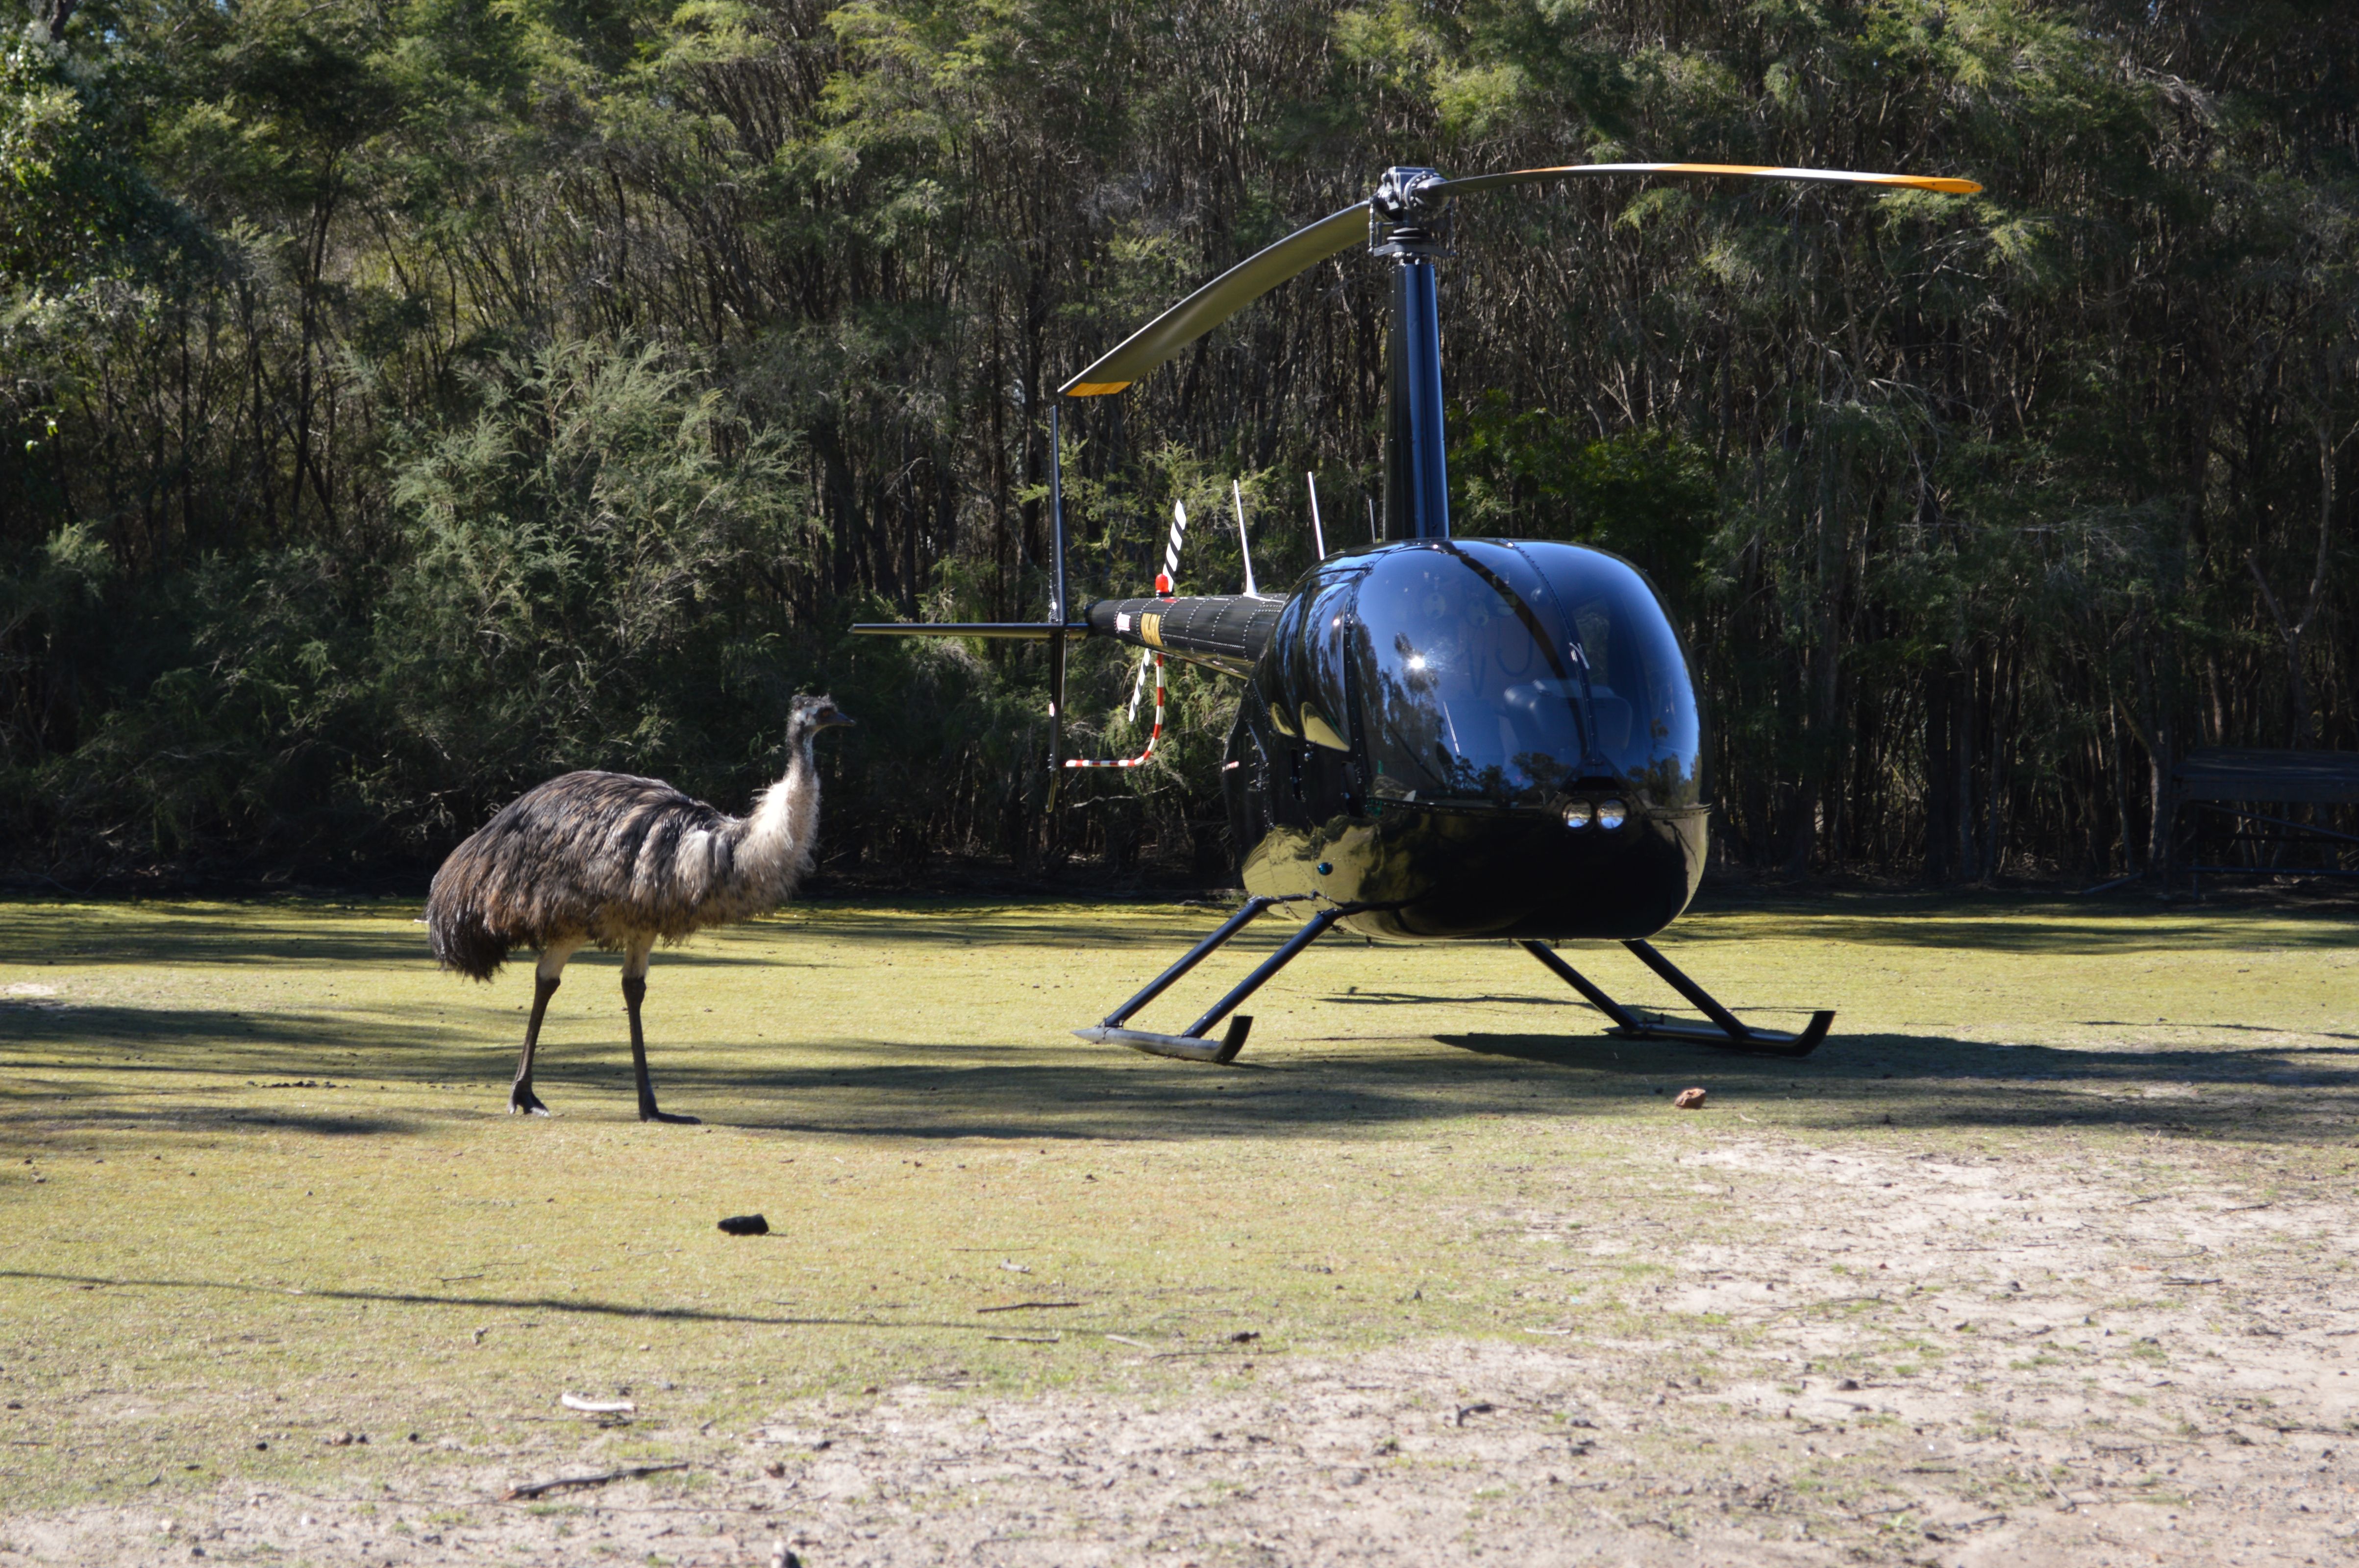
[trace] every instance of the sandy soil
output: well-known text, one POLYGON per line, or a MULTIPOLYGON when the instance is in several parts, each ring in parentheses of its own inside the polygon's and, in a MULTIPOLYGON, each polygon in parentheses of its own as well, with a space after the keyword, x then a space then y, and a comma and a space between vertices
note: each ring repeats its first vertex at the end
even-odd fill
MULTIPOLYGON (((209 1561, 374 1564, 622 1561, 671 1563, 1397 1563, 1449 1561, 1644 1563, 2328 1563, 2359 1560, 2359 1382, 2349 1371, 2359 1324, 2347 1178, 2245 1155, 2236 1172, 2136 1160, 1825 1151, 1738 1125, 1712 1148, 1663 1158, 1634 1145, 1625 1174, 1659 1184, 1669 1212, 1712 1215, 1709 1240, 1643 1218, 1595 1219, 1568 1176, 1560 1199, 1465 1213, 1466 1268, 1498 1270, 1530 1312, 1504 1339, 1408 1342, 1358 1355, 1260 1357, 1253 1341, 1137 1345, 1138 1390, 989 1399, 951 1375, 843 1400, 784 1405, 751 1431, 667 1426, 658 1395, 625 1425, 551 1425, 533 1443, 471 1453, 368 1496, 302 1496, 235 1485, 171 1511, 94 1506, 0 1524, 0 1565, 209 1561), (1606 1342, 1551 1314, 1616 1267, 1663 1331, 1606 1342), (511 1485, 613 1469, 659 1453, 689 1457, 690 1470, 501 1503, 511 1485)), ((1009 1336, 1057 1335, 1048 1310, 1011 1316, 1009 1336)))

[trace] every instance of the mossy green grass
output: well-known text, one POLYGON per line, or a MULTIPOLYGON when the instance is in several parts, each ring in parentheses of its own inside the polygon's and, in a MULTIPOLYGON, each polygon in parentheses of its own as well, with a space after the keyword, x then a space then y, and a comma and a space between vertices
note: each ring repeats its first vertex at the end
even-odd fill
MULTIPOLYGON (((1705 910, 1659 944, 1738 1011, 1774 1023, 1836 1007, 1835 1037, 1799 1063, 1616 1041, 1529 957, 1505 944, 1411 948, 1331 939, 1255 998, 1252 1043, 1230 1069, 1163 1061, 1072 1040, 1218 917, 1169 903, 804 904, 658 955, 646 1020, 658 1095, 701 1127, 636 1121, 614 959, 582 955, 551 1005, 537 1079, 553 1119, 504 1114, 532 979, 526 961, 483 987, 436 972, 410 903, 13 902, 0 908, 0 1503, 13 1509, 172 1495, 236 1478, 336 1489, 572 1422, 560 1393, 630 1399, 674 1431, 751 1420, 785 1400, 922 1381, 1003 1393, 1234 1373, 1287 1355, 1545 1332, 1658 1343, 1696 1326, 1659 1311, 1646 1257, 1570 1255, 1537 1291, 1516 1217, 1531 1205, 1603 1216, 1650 1212, 1693 1242, 1736 1220, 1710 1186, 1663 1179, 1669 1161, 1731 1138, 2143 1162, 2158 1184, 2201 1183, 2241 1161, 2292 1179, 2347 1164, 2359 948, 2347 914, 1868 895, 1705 910), (764 1213, 767 1237, 723 1236, 721 1217, 764 1213), (1691 1083, 1711 1090, 1703 1112, 1674 1111, 1669 1096, 1691 1083)), ((1141 1021, 1176 1028, 1285 933, 1264 927, 1192 976, 1141 1021)), ((1631 1001, 1672 1000, 1628 956, 1606 945, 1567 953, 1631 1001)))

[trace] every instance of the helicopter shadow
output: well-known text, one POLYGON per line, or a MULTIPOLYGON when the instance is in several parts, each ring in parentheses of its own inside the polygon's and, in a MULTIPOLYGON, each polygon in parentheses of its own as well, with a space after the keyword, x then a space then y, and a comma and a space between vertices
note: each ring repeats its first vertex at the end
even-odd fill
POLYGON ((1657 941, 1664 950, 1749 941, 1758 934, 1742 920, 1716 921, 1713 916, 1777 915, 1806 920, 1827 940, 1864 946, 2058 957, 2104 957, 2125 953, 2178 950, 2215 953, 2223 946, 2261 949, 2348 949, 2355 942, 2348 907, 2264 905, 2268 925, 2225 936, 2211 921, 2184 918, 2125 919, 2121 907, 2037 892, 1997 892, 1968 894, 1942 892, 1840 894, 1709 888, 1691 905, 1691 915, 1657 941))
POLYGON ((2109 1050, 1984 1041, 1894 1032, 1838 1036, 1807 1058, 1777 1058, 1676 1042, 1628 1040, 1603 1033, 1469 1033, 1435 1035, 1440 1044, 1476 1056, 1557 1069, 1602 1096, 1703 1087, 1720 1106, 1802 1107, 1807 1124, 1821 1127, 2050 1130, 2080 1126, 2130 1126, 2156 1132, 2260 1141, 2319 1141, 2344 1137, 2359 1084, 2359 1045, 2324 1043, 2347 1036, 2321 1034, 2298 1046, 2206 1048, 2169 1045, 2109 1050))

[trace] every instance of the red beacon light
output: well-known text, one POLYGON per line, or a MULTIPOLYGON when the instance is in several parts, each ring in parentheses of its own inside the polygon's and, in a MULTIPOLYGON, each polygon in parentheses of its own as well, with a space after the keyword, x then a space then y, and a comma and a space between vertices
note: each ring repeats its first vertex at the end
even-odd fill
POLYGON ((1155 579, 1155 592, 1158 597, 1169 598, 1173 597, 1173 582, 1169 572, 1158 572, 1155 579))

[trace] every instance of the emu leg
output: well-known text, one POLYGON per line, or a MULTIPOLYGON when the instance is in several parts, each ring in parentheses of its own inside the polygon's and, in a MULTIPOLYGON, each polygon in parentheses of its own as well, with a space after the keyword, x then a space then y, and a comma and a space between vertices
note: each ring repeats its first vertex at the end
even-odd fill
POLYGON ((646 991, 644 973, 647 960, 647 950, 635 947, 626 954, 622 987, 627 1011, 640 1120, 695 1125, 700 1119, 691 1116, 666 1113, 658 1110, 647 1063, 641 1020, 641 1008, 646 991))
POLYGON ((541 948, 536 966, 536 994, 516 1078, 511 1092, 509 1107, 511 1115, 525 1114, 546 1116, 552 1114, 533 1091, 531 1077, 534 1056, 548 1002, 560 985, 562 968, 582 942, 578 938, 550 940, 541 948))
POLYGON ((546 1117, 552 1114, 533 1090, 531 1077, 534 1054, 549 1000, 559 988, 561 979, 556 975, 542 974, 536 977, 536 992, 519 1064, 509 1098, 510 1115, 529 1114, 546 1117))

